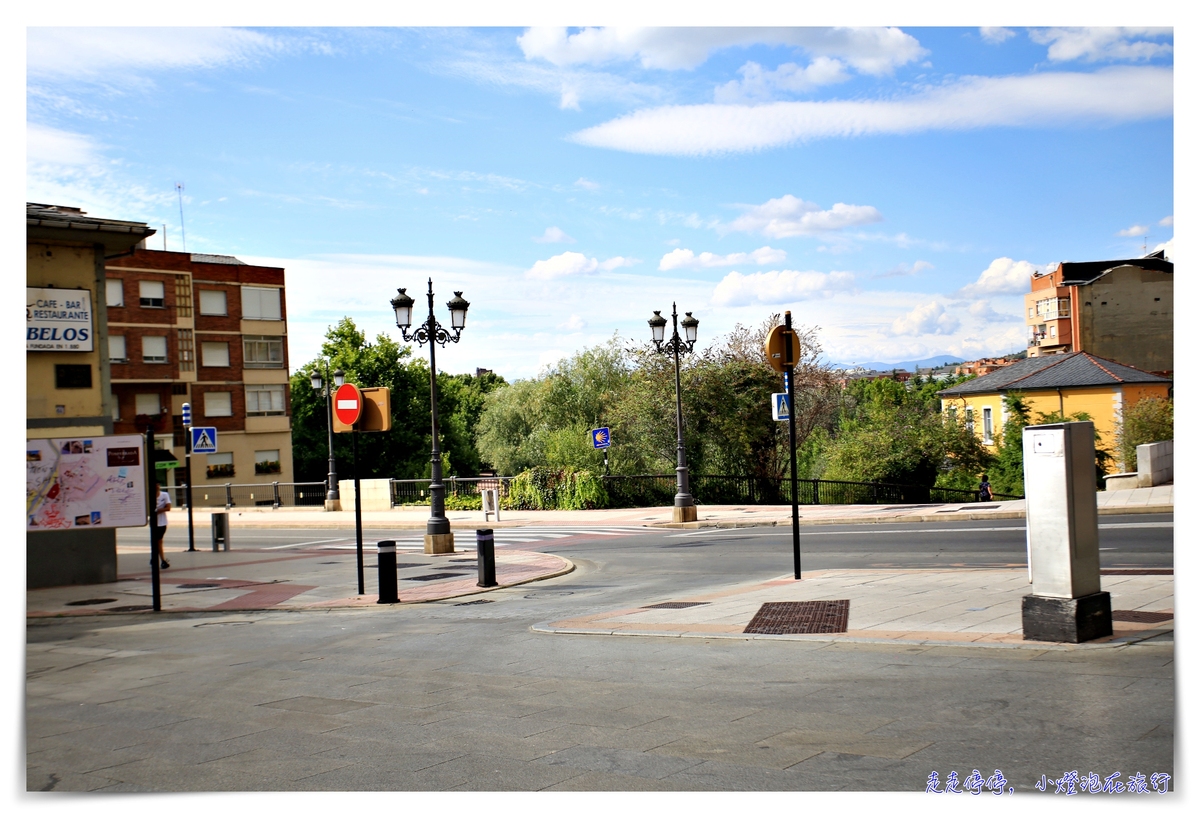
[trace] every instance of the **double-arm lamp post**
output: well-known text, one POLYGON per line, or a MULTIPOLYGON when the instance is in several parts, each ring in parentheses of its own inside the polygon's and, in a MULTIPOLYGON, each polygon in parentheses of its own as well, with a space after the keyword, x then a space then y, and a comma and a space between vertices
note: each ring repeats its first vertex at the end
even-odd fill
POLYGON ((677 492, 674 499, 673 522, 693 522, 698 518, 694 499, 690 492, 684 445, 680 383, 680 353, 692 352, 697 338, 699 321, 688 311, 682 321, 678 320, 676 305, 672 304, 672 334, 670 339, 664 340, 667 321, 656 309, 653 318, 648 321, 656 351, 674 356, 677 430, 677 492), (680 338, 679 326, 683 327, 685 338, 680 338))
POLYGON ((412 309, 415 302, 402 287, 391 301, 397 324, 405 341, 420 345, 429 344, 432 441, 430 494, 431 498, 431 511, 424 540, 424 550, 426 554, 454 553, 454 540, 449 521, 445 515, 445 487, 442 481, 441 455, 439 441, 435 347, 460 340, 469 304, 462 296, 461 291, 454 291, 454 297, 446 304, 450 313, 452 334, 438 323, 434 315, 434 292, 429 278, 427 295, 428 303, 428 318, 410 334, 408 330, 412 325, 412 309))
POLYGON ((340 368, 334 371, 332 385, 328 381, 328 361, 321 360, 320 368, 315 367, 311 370, 310 377, 313 390, 325 398, 327 413, 328 459, 327 492, 325 506, 327 511, 341 511, 340 496, 333 446, 332 405, 333 394, 336 388, 344 385, 344 372, 340 368))

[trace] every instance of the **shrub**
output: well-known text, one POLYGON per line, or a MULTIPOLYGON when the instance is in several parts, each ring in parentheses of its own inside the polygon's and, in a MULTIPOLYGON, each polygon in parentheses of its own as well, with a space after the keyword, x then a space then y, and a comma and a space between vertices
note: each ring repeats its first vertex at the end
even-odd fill
POLYGON ((601 478, 586 470, 577 471, 537 467, 517 474, 510 487, 507 506, 515 509, 536 510, 560 509, 564 510, 601 508, 607 506, 608 498, 601 478))
POLYGON ((1136 470, 1136 447, 1143 444, 1173 439, 1173 400, 1169 398, 1147 397, 1138 401, 1124 411, 1121 427, 1118 431, 1117 447, 1126 471, 1136 470))

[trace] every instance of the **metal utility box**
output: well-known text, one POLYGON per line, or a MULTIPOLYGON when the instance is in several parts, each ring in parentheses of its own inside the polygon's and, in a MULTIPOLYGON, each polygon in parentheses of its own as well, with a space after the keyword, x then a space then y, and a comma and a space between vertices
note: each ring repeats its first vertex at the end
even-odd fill
POLYGON ((1023 449, 1027 535, 1032 593, 1023 600, 1023 629, 1026 640, 1081 642, 1112 634, 1110 595, 1101 591, 1096 492, 1094 429, 1092 422, 1075 422, 1026 427, 1023 433, 1023 449))
POLYGON ((211 514, 211 527, 212 549, 215 553, 220 550, 222 545, 224 551, 230 551, 229 520, 229 514, 226 512, 215 512, 211 514))

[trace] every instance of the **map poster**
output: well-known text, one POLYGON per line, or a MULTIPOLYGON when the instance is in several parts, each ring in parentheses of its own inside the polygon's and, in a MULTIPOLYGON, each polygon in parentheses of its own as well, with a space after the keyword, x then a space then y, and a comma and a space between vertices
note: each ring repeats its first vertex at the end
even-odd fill
POLYGON ((147 525, 147 492, 144 456, 144 439, 138 435, 121 435, 54 439, 26 440, 27 490, 27 531, 61 530, 86 527, 93 528, 135 527, 147 525))

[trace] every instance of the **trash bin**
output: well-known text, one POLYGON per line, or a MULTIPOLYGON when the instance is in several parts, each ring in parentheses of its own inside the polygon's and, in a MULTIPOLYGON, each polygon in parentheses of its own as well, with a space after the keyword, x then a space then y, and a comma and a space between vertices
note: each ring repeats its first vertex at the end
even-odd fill
POLYGON ((228 512, 214 512, 211 516, 212 551, 216 552, 222 549, 218 546, 223 546, 224 551, 230 551, 229 530, 229 516, 228 512))
POLYGON ((378 604, 389 604, 398 602, 398 585, 396 561, 396 543, 394 539, 377 542, 378 588, 379 592, 378 599, 378 604))
POLYGON ((478 587, 497 587, 495 565, 493 529, 476 529, 476 535, 477 543, 478 587))

